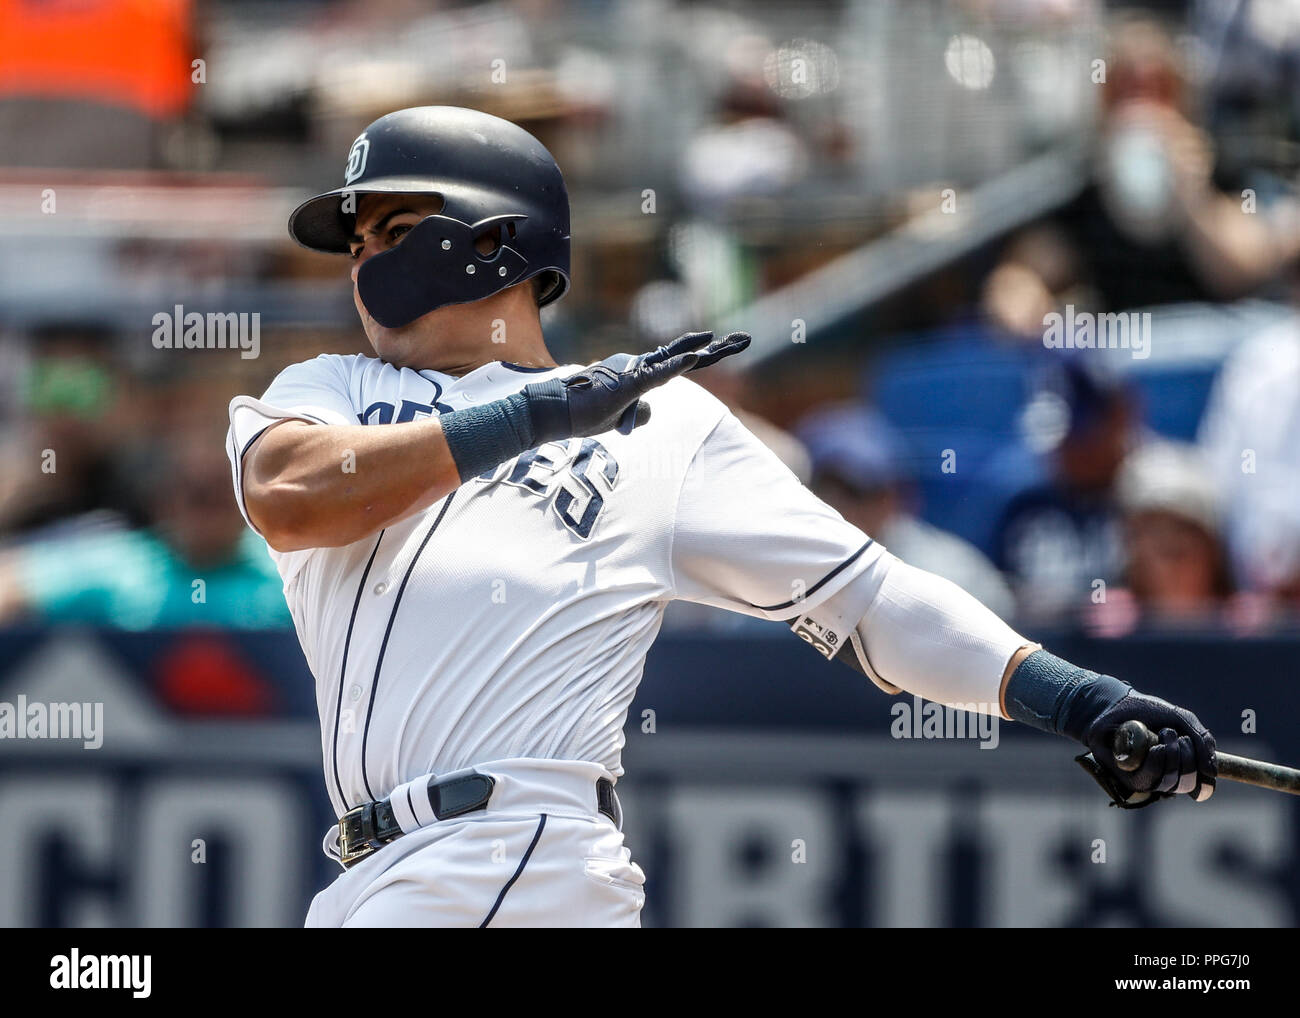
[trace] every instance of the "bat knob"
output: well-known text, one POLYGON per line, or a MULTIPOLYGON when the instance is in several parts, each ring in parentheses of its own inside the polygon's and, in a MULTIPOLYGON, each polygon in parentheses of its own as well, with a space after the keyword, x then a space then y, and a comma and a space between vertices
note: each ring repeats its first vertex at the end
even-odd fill
POLYGON ((1116 731, 1112 739, 1112 753, 1117 767, 1126 772, 1131 772, 1140 769, 1145 761, 1149 749, 1159 741, 1156 735, 1139 720, 1129 720, 1121 725, 1116 731))

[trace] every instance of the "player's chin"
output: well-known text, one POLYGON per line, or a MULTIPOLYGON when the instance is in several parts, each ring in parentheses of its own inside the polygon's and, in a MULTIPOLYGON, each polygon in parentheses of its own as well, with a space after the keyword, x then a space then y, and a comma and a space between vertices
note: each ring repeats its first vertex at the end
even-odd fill
POLYGON ((358 306, 363 328, 372 347, 379 358, 388 361, 399 359, 406 346, 404 339, 404 329, 391 329, 381 325, 370 316, 362 306, 358 306))

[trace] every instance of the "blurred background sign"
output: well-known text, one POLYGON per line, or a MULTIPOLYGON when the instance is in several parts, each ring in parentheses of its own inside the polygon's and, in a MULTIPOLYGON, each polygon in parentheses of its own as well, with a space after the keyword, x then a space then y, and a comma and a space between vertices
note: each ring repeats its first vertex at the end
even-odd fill
MULTIPOLYGON (((1300 801, 1226 782, 1208 808, 1180 802, 1145 811, 1116 811, 1072 760, 1072 744, 1006 725, 983 729, 963 712, 930 713, 913 697, 885 698, 848 669, 819 662, 794 638, 666 638, 656 647, 627 729, 626 778, 619 783, 629 844, 648 875, 647 926, 1034 926, 1095 925, 1293 926, 1300 911, 1300 801)), ((34 718, 35 705, 100 704, 102 746, 82 738, 0 738, 0 811, 10 832, 0 877, 0 924, 8 926, 276 926, 301 924, 311 895, 337 872, 318 847, 332 818, 322 788, 320 747, 307 674, 292 636, 186 632, 167 636, 64 630, 9 633, 0 639, 0 725, 6 703, 34 718)), ((1256 675, 1282 674, 1300 647, 1292 639, 1255 647, 1243 657, 1229 640, 1124 640, 1101 646, 1061 635, 1052 645, 1099 667, 1142 672, 1155 692, 1194 702, 1228 750, 1268 758, 1300 760, 1300 739, 1293 725, 1239 735, 1243 711, 1270 718, 1285 709, 1285 694, 1244 691, 1223 680, 1225 664, 1256 675)))

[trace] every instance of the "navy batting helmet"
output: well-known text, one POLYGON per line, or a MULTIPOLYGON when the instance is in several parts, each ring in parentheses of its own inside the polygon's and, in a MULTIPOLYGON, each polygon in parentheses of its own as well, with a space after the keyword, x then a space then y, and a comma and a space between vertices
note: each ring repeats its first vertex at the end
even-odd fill
POLYGON ((290 215, 290 235, 305 247, 324 252, 348 253, 358 199, 363 194, 427 194, 443 198, 441 211, 422 220, 396 246, 365 261, 358 274, 358 291, 369 314, 384 327, 396 328, 442 306, 479 300, 543 273, 548 274, 538 301, 541 307, 562 297, 569 287, 569 205, 564 180, 552 156, 538 140, 516 124, 478 111, 456 107, 428 106, 395 111, 371 123, 354 142, 348 155, 343 186, 306 201, 290 215), (474 242, 488 233, 498 241, 492 253, 480 254, 474 242))

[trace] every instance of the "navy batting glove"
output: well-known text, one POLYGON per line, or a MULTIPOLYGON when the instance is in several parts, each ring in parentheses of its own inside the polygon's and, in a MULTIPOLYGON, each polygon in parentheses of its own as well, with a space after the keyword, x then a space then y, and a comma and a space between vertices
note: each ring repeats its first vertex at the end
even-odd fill
POLYGON ((617 354, 572 375, 527 385, 521 392, 482 406, 455 411, 439 418, 462 482, 495 469, 497 465, 545 442, 598 435, 615 429, 625 435, 649 420, 651 407, 640 398, 651 389, 684 372, 706 366, 746 348, 751 340, 747 334, 735 333, 716 341, 710 331, 685 335, 644 355, 617 354))
POLYGON ((698 356, 695 362, 688 370, 697 370, 711 365, 725 357, 742 351, 750 345, 751 339, 749 334, 742 332, 734 332, 723 338, 714 340, 710 331, 698 333, 688 333, 644 356, 644 363, 658 363, 688 351, 696 352, 698 356))
POLYGON ((1183 792, 1202 802, 1213 794, 1217 772, 1214 738, 1194 714, 1164 700, 1134 691, 1128 683, 1080 668, 1041 649, 1027 656, 1008 682, 1005 698, 1010 717, 1042 730, 1073 737, 1091 751, 1076 758, 1111 797, 1114 804, 1126 808, 1138 808, 1183 792), (1128 720, 1138 720, 1160 736, 1160 743, 1150 748, 1141 767, 1129 772, 1119 767, 1112 749, 1115 732, 1128 720))
POLYGON ((1092 751, 1079 760, 1118 805, 1133 808, 1149 805, 1159 799, 1185 793, 1198 802, 1210 799, 1216 786, 1217 766, 1215 756, 1216 744, 1213 736, 1193 713, 1159 698, 1130 690, 1124 697, 1098 714, 1088 726, 1081 741, 1092 751), (1141 768, 1126 772, 1118 766, 1112 747, 1115 733, 1128 720, 1138 720, 1159 735, 1160 743, 1149 748, 1141 768))
POLYGON ((746 333, 734 333, 721 340, 714 340, 711 331, 687 334, 640 357, 619 353, 568 377, 525 386, 522 395, 527 398, 537 443, 575 436, 591 436, 612 430, 627 434, 650 419, 650 406, 639 397, 679 374, 706 366, 745 349, 751 340, 746 333))

